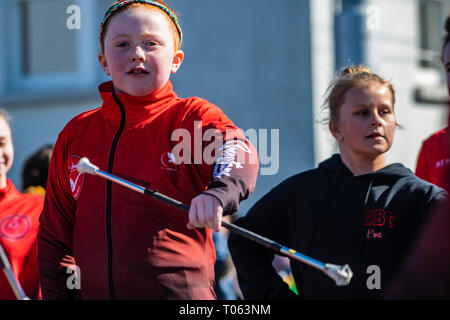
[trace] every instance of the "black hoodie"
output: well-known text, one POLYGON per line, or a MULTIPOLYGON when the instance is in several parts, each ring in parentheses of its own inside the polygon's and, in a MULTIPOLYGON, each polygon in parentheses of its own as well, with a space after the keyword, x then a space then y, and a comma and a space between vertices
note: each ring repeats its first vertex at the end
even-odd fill
POLYGON ((298 298, 280 278, 272 266, 274 251, 232 233, 229 239, 229 247, 237 271, 240 286, 245 299, 369 299, 378 297, 396 270, 421 224, 436 202, 446 197, 445 191, 416 177, 412 171, 397 163, 389 165, 382 169, 369 174, 354 176, 342 161, 340 155, 336 154, 319 164, 318 168, 292 176, 273 189, 255 204, 244 218, 237 220, 236 224, 262 235, 325 263, 342 265, 349 264, 354 274, 350 284, 344 287, 339 287, 322 272, 291 259, 291 267, 299 294, 298 298), (382 289, 368 289, 377 284, 375 278, 378 272, 368 266, 378 266, 382 289))

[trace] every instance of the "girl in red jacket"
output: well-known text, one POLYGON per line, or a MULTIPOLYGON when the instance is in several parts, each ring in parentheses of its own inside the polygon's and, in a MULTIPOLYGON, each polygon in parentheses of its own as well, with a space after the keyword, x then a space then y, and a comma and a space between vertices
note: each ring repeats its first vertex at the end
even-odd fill
POLYGON ((222 216, 236 211, 240 201, 248 197, 255 185, 258 167, 257 154, 241 132, 218 107, 201 98, 179 98, 173 90, 169 77, 179 69, 185 56, 181 49, 182 31, 175 13, 162 1, 118 1, 106 13, 101 25, 99 36, 102 50, 98 58, 105 73, 111 77, 112 81, 101 84, 99 90, 103 103, 101 107, 81 114, 70 121, 59 135, 51 160, 47 190, 39 235, 39 255, 40 277, 44 299, 67 299, 76 297, 84 299, 215 299, 214 286, 214 269, 215 255, 212 237, 213 230, 219 230, 222 216), (81 157, 88 157, 90 161, 106 171, 191 205, 188 214, 95 176, 86 176, 77 172, 76 165, 81 157), (64 268, 58 263, 67 255, 75 257, 76 267, 71 269, 64 268), (74 268, 77 277, 72 279, 74 268))
MULTIPOLYGON (((14 152, 10 127, 4 112, 0 111, 0 243, 4 250, 7 256, 14 274, 21 285, 26 295, 32 299, 38 299, 40 293, 39 288, 37 250, 37 236, 39 223, 38 221, 43 205, 43 197, 38 195, 30 194, 23 194, 19 192, 11 181, 7 178, 7 174, 13 163, 14 152)), ((0 270, 0 300, 5 299, 14 299, 16 298, 4 274, 0 270)))

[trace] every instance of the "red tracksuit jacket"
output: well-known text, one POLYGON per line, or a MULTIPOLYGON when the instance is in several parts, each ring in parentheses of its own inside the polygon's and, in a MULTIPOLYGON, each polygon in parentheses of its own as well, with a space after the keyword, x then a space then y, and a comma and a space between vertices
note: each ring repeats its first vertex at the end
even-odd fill
MULTIPOLYGON (((6 188, 0 190, 0 243, 5 251, 15 275, 17 279, 20 283, 27 296, 32 299, 36 299, 40 296, 38 273, 37 235, 39 226, 39 216, 42 210, 43 204, 43 197, 35 194, 22 194, 17 190, 12 182, 8 178, 6 188)), ((0 300, 16 298, 3 272, 0 272, 0 300)))
POLYGON ((415 174, 420 178, 432 183, 449 191, 449 186, 447 180, 446 170, 449 170, 450 166, 450 148, 448 144, 450 132, 448 127, 435 133, 422 143, 422 147, 419 153, 415 174))
MULTIPOLYGON (((258 169, 257 152, 219 108, 200 98, 178 98, 169 81, 162 89, 146 97, 136 97, 125 94, 114 95, 112 82, 103 83, 99 88, 103 103, 101 108, 83 113, 70 121, 58 136, 50 166, 47 190, 39 234, 39 262, 42 291, 45 299, 63 299, 77 297, 83 299, 214 299, 214 272, 215 252, 210 229, 187 230, 188 214, 96 176, 79 174, 75 166, 80 157, 88 157, 91 162, 103 170, 188 204, 194 196, 202 192, 214 195, 223 203, 225 213, 236 212, 239 201, 245 199, 254 188, 258 169), (199 137, 199 130, 194 129, 194 121, 204 131, 215 127, 220 133, 233 128, 233 138, 239 138, 232 151, 242 152, 254 159, 247 164, 233 162, 229 152, 215 168, 214 163, 190 164, 186 163, 176 164, 172 150, 182 140, 171 141, 175 129, 183 128, 190 133, 192 140, 199 137), (78 267, 80 290, 68 289, 67 282, 72 274, 58 264, 65 255, 73 255, 78 267)), ((180 155, 191 152, 192 160, 195 147, 202 151, 212 142, 206 141, 199 146, 191 141, 192 150, 183 149, 180 155)))

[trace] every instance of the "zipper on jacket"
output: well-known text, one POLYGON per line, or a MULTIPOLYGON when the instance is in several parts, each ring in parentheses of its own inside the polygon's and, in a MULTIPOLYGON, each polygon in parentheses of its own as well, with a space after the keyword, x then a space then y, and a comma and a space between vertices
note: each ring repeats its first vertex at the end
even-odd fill
MULTIPOLYGON (((112 182, 108 180, 106 183, 106 233, 108 248, 108 284, 110 296, 110 300, 115 300, 114 278, 113 275, 113 251, 111 223, 112 199, 111 193, 112 187, 112 182)), ((113 167, 116 148, 119 139, 125 126, 125 110, 121 102, 114 91, 113 93, 113 97, 120 109, 121 115, 121 119, 119 127, 117 132, 112 143, 110 150, 107 173, 112 173, 113 167)))

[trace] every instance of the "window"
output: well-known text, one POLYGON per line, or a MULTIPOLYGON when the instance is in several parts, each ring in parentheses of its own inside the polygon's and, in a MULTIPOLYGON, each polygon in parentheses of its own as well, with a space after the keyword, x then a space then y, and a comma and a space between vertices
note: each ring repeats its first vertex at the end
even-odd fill
POLYGON ((443 65, 441 59, 442 46, 445 33, 444 25, 447 17, 450 12, 450 0, 418 0, 419 16, 419 32, 418 36, 419 42, 419 76, 416 81, 416 87, 414 91, 415 100, 420 103, 435 104, 445 104, 448 98, 445 74, 443 65))
POLYGON ((0 5, 0 27, 7 32, 0 35, 0 41, 6 45, 0 54, 0 101, 4 102, 15 101, 70 97, 96 92, 97 84, 105 79, 97 60, 98 49, 97 32, 104 5, 112 1, 98 0, 1 0, 0 5), (76 5, 80 10, 80 28, 69 29, 66 23, 74 12, 66 10, 72 5, 76 5))
POLYGON ((419 0, 419 13, 420 33, 419 37, 420 45, 420 58, 419 62, 422 67, 432 67, 440 69, 442 68, 441 60, 440 59, 442 47, 442 40, 445 34, 444 26, 447 16, 450 12, 450 0, 419 0))

